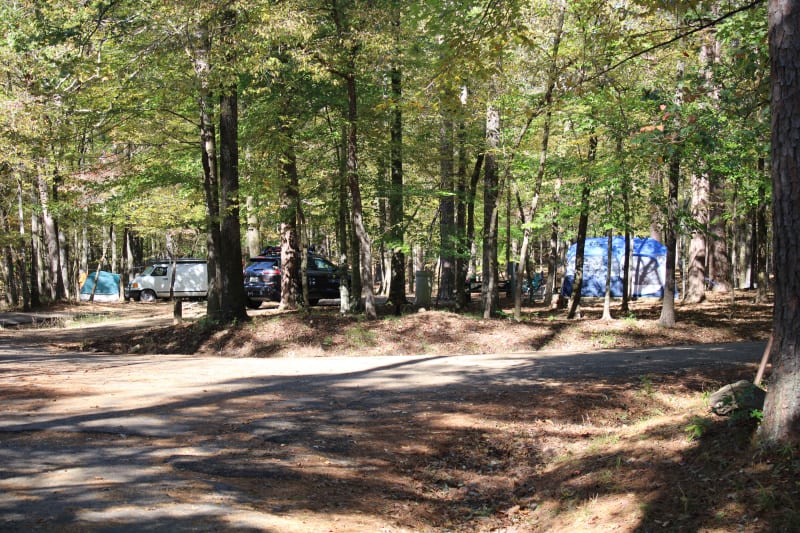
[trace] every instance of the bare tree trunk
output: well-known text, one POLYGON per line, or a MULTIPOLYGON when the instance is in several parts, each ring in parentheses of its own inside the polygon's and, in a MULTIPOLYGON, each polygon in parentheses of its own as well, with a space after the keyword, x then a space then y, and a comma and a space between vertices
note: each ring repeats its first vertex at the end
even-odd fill
POLYGON ((50 201, 49 188, 46 178, 42 174, 42 168, 37 176, 38 182, 38 190, 47 251, 51 284, 50 289, 50 299, 53 301, 63 300, 66 298, 65 287, 60 263, 61 257, 57 224, 50 211, 49 205, 50 201))
POLYGON ((193 66, 199 86, 198 103, 200 122, 201 157, 204 179, 203 183, 205 195, 206 211, 208 289, 207 296, 207 316, 215 320, 222 318, 222 280, 219 262, 221 252, 219 245, 221 240, 220 223, 219 177, 218 172, 216 134, 213 122, 213 107, 209 82, 210 72, 210 40, 208 28, 205 24, 201 24, 196 31, 194 46, 187 46, 187 51, 193 59, 193 66))
MULTIPOLYGON (((17 306, 19 302, 19 294, 18 285, 16 281, 15 268, 12 245, 8 244, 3 247, 2 271, 5 289, 6 303, 10 306, 17 306)), ((4 234, 9 234, 8 217, 4 208, 0 208, 0 230, 4 234)))
POLYGON ((440 155, 440 187, 441 195, 439 199, 440 259, 441 270, 438 294, 439 299, 449 301, 453 299, 453 293, 455 285, 455 252, 454 245, 455 221, 455 204, 453 194, 453 170, 454 166, 453 149, 453 141, 454 126, 449 106, 443 105, 441 130, 439 151, 440 155))
POLYGON ((667 250, 665 280, 661 314, 659 320, 659 324, 665 327, 671 327, 675 325, 675 304, 676 259, 678 215, 678 189, 680 178, 680 156, 676 150, 670 158, 669 173, 669 187, 667 201, 667 220, 664 228, 665 244, 667 250))
POLYGON ((800 219, 797 215, 797 207, 800 203, 800 153, 797 149, 798 124, 800 124, 800 92, 797 88, 797 81, 800 77, 800 33, 796 32, 800 24, 800 7, 795 0, 769 0, 769 37, 771 68, 772 159, 775 298, 771 357, 774 368, 764 406, 764 417, 759 429, 760 439, 773 444, 782 443, 797 445, 800 441, 800 330, 797 326, 800 322, 800 277, 798 273, 800 262, 800 219))
POLYGON ((29 311, 32 305, 31 298, 31 292, 28 280, 29 274, 27 264, 25 246, 26 241, 25 234, 25 221, 23 205, 23 198, 22 179, 17 177, 18 218, 20 241, 19 241, 17 258, 18 272, 20 280, 22 293, 22 307, 24 311, 29 311))
MULTIPOLYGON (((612 318, 610 309, 611 305, 611 276, 613 264, 613 228, 609 227, 607 231, 607 247, 606 264, 607 262, 605 285, 604 304, 603 309, 602 320, 610 321, 612 318)), ((609 195, 608 202, 608 207, 607 212, 609 220, 611 219, 611 198, 609 195)))
POLYGON ((499 147, 500 123, 499 109, 489 104, 486 120, 486 146, 484 180, 484 207, 482 284, 481 301, 484 318, 489 318, 498 312, 499 305, 497 253, 499 180, 498 175, 497 152, 499 147))
POLYGON ((707 257, 706 234, 708 222, 708 209, 709 182, 707 174, 693 174, 692 179, 691 211, 694 224, 689 249, 689 263, 686 292, 683 299, 688 303, 699 303, 705 299, 706 267, 707 257))
POLYGON ((560 176, 555 179, 554 189, 553 208, 551 215, 551 224, 550 245, 547 262, 547 277, 545 289, 544 305, 548 308, 552 307, 556 284, 558 260, 559 224, 559 216, 561 177, 560 176))
MULTIPOLYGON (((406 303, 405 255, 403 250, 404 232, 403 226, 404 208, 403 139, 402 95, 402 72, 398 65, 392 64, 391 71, 392 118, 390 137, 390 152, 391 182, 389 194, 389 241, 391 257, 391 277, 389 291, 389 301, 398 307, 406 303)), ((402 3, 398 0, 392 2, 393 24, 395 31, 396 46, 399 47, 401 17, 400 8, 402 3)))
POLYGON ((725 210, 725 201, 723 197, 721 178, 712 181, 711 192, 711 208, 709 226, 710 246, 708 274, 713 283, 712 290, 719 292, 727 292, 732 290, 734 285, 731 276, 732 262, 728 252, 725 210))
MULTIPOLYGON (((667 249, 666 262, 666 269, 661 313, 659 320, 659 324, 665 327, 671 327, 675 325, 675 295, 677 244, 678 220, 678 193, 680 179, 681 151, 680 121, 676 117, 672 132, 670 132, 672 144, 669 159, 667 207, 667 215, 664 228, 665 244, 667 249)), ((683 101, 683 94, 682 83, 684 75, 684 62, 678 61, 676 79, 678 88, 675 95, 674 102, 676 108, 681 108, 683 101)))
POLYGON ((359 243, 359 253, 361 280, 361 295, 364 299, 365 313, 368 319, 376 319, 377 315, 375 307, 372 266, 371 242, 363 220, 363 208, 358 173, 357 146, 357 104, 356 83, 354 74, 350 73, 346 78, 348 101, 347 171, 349 187, 352 201, 354 230, 359 243))
MULTIPOLYGON (((663 214, 660 209, 660 198, 653 198, 650 204, 650 217, 649 234, 650 238, 662 243, 664 242, 663 227, 663 214)), ((661 168, 654 168, 650 174, 650 185, 651 191, 663 191, 662 172, 661 168)))
MULTIPOLYGON (((296 165, 296 157, 293 149, 289 147, 284 151, 281 171, 279 200, 280 204, 281 262, 281 292, 280 309, 297 309, 302 301, 306 301, 301 292, 302 288, 301 267, 302 258, 297 226, 299 203, 299 183, 296 165)), ((291 139, 291 134, 284 128, 284 137, 291 139)))
MULTIPOLYGON (((545 110, 545 114, 539 160, 530 211, 526 219, 531 220, 535 219, 548 152, 550 131, 552 116, 552 107, 553 95, 559 71, 557 62, 562 35, 567 2, 561 0, 555 28, 548 77, 548 81, 542 105, 545 110)), ((526 227, 523 231, 523 237, 520 249, 520 258, 518 263, 514 301, 515 303, 514 314, 516 321, 521 319, 522 270, 527 262, 528 250, 530 239, 530 229, 526 227)))
POLYGON ((766 302, 769 285, 769 279, 766 266, 767 260, 767 211, 766 192, 765 187, 759 187, 759 202, 756 215, 757 227, 756 236, 757 240, 756 253, 757 259, 756 263, 757 289, 757 302, 766 302))
MULTIPOLYGON (((589 208, 592 181, 591 176, 593 169, 587 168, 587 173, 582 184, 581 195, 581 204, 577 237, 575 264, 575 279, 573 286, 567 318, 572 319, 581 317, 580 310, 580 304, 582 295, 584 252, 588 226, 589 208)), ((595 159, 598 141, 596 135, 592 132, 589 138, 589 147, 587 157, 587 162, 591 164, 595 159)))
POLYGON ((250 194, 246 199, 247 225, 246 240, 247 244, 248 254, 251 258, 260 254, 261 247, 260 224, 255 205, 255 198, 250 194))
POLYGON ((229 86, 220 99, 220 238, 220 246, 221 254, 219 263, 222 281, 221 304, 222 318, 227 322, 247 319, 246 306, 246 296, 244 287, 241 238, 239 174, 238 167, 238 97, 235 86, 229 86))

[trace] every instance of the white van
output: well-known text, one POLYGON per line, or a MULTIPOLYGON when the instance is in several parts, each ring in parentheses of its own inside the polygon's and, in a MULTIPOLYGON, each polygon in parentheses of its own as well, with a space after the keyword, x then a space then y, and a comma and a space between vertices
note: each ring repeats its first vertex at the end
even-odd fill
MULTIPOLYGON (((125 298, 145 302, 151 302, 159 298, 168 298, 170 294, 170 284, 172 277, 172 260, 166 259, 151 261, 144 271, 130 282, 125 291, 125 298)), ((175 298, 207 298, 208 289, 207 262, 202 259, 176 259, 175 263, 176 269, 173 293, 175 298)))

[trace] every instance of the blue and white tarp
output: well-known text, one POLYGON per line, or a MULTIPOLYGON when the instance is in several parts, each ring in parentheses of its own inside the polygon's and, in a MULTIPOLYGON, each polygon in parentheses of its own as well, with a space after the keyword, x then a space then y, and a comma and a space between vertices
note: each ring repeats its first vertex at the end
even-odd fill
MULTIPOLYGON (((662 243, 650 238, 634 237, 631 242, 630 281, 630 293, 632 297, 662 297, 664 292, 664 284, 666 268, 666 248, 662 243)), ((605 293, 608 258, 608 237, 586 238, 584 255, 583 278, 581 295, 585 297, 603 297, 605 293)), ((612 237, 611 297, 621 297, 623 285, 622 279, 625 250, 625 239, 621 236, 612 237)), ((571 296, 575 274, 575 260, 577 245, 572 243, 566 254, 566 272, 561 292, 563 296, 571 296)))

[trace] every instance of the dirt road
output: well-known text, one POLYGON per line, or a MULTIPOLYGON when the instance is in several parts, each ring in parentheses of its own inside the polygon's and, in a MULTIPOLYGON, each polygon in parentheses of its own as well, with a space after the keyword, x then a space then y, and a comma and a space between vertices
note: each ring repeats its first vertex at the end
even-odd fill
POLYGON ((423 436, 435 431, 444 418, 451 423, 468 414, 477 397, 523 394, 567 381, 599 382, 693 369, 757 363, 765 345, 761 342, 572 354, 544 353, 439 357, 384 357, 288 359, 245 359, 50 353, 40 345, 31 346, 19 337, 0 337, 0 530, 9 531, 411 531, 389 517, 402 514, 406 493, 392 472, 400 472, 408 454, 425 454, 423 436))

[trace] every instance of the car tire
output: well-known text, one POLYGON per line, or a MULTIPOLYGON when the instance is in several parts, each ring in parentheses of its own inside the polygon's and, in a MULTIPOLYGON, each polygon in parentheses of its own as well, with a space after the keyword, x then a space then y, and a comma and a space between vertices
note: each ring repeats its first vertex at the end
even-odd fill
POLYGON ((257 309, 261 306, 262 302, 257 300, 247 299, 246 303, 247 307, 253 309, 257 309))
POLYGON ((319 299, 314 298, 310 298, 309 301, 309 306, 315 306, 318 304, 319 300, 319 299))
POLYGON ((139 300, 143 302, 149 303, 157 301, 157 297, 155 292, 149 289, 146 289, 141 292, 139 300))

